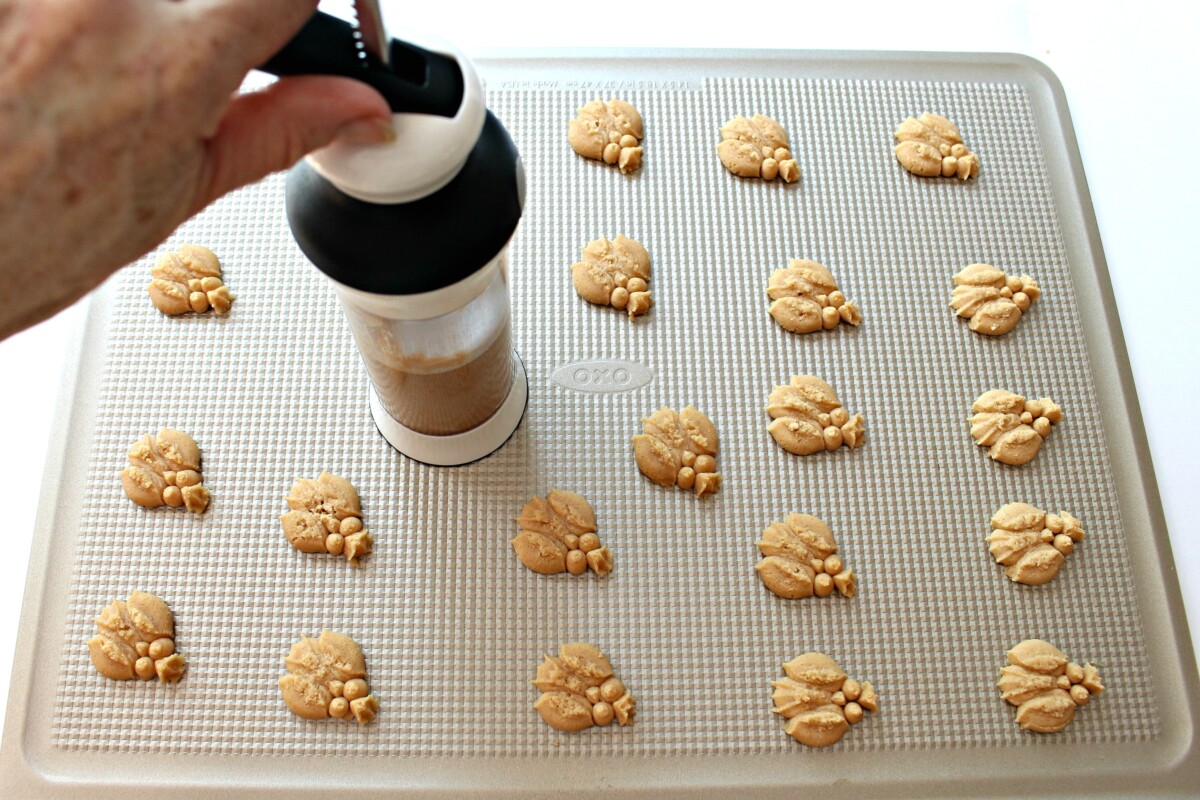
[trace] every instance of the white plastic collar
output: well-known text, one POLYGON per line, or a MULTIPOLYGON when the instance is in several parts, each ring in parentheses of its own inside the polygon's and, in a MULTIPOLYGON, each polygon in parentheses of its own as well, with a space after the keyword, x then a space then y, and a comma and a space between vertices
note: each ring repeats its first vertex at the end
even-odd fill
POLYGON ((377 316, 390 319, 413 320, 431 319, 462 308, 483 292, 491 283, 504 261, 507 245, 492 260, 472 274, 453 284, 433 291, 408 295, 382 295, 356 289, 329 278, 342 299, 377 316))

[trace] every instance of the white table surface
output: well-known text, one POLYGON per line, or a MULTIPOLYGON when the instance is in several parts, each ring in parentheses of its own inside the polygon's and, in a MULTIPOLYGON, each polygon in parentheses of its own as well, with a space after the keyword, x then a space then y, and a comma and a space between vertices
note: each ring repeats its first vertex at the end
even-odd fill
MULTIPOLYGON (((417 29, 434 32, 470 53, 493 47, 701 47, 817 49, 938 50, 1023 53, 1043 61, 1059 76, 1067 94, 1127 344, 1194 642, 1200 644, 1200 323, 1195 317, 1200 271, 1196 231, 1200 224, 1200 164, 1194 146, 1200 126, 1200 44, 1200 4, 1142 2, 1120 6, 1060 3, 914 4, 895 3, 626 3, 571 5, 551 2, 470 4, 448 16, 443 5, 384 2, 391 34, 417 29), (741 10, 753 13, 739 22, 741 10)), ((7 384, 0 393, 0 417, 4 422, 0 483, 8 500, 5 556, 0 559, 0 702, 5 710, 38 497, 60 379, 69 359, 70 333, 87 311, 84 301, 51 320, 0 343, 0 371, 7 384)))

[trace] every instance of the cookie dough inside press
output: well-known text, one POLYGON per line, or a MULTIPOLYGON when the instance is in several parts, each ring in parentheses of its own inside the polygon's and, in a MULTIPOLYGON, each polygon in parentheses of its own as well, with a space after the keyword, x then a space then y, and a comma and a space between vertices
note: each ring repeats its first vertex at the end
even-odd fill
POLYGON ((771 523, 762 533, 762 538, 758 545, 763 558, 756 567, 760 580, 771 592, 785 599, 807 598, 812 596, 827 597, 836 591, 846 598, 854 597, 857 590, 857 577, 842 561, 832 532, 822 520, 808 514, 790 513, 784 521, 771 523))
POLYGON ((751 119, 738 115, 724 124, 720 131, 722 140, 718 146, 718 155, 723 165, 732 173, 741 177, 758 178, 769 181, 778 177, 787 183, 796 182, 800 176, 798 164, 791 152, 787 133, 776 120, 761 114, 755 114, 751 119))
POLYGON ((1048 642, 1038 639, 1024 640, 1007 653, 1008 664, 1000 670, 1001 674, 997 686, 1006 702, 1017 707, 1016 722, 1021 728, 1039 733, 1052 733, 1062 731, 1072 722, 1078 708, 1087 705, 1092 697, 1104 691, 1097 668, 1090 664, 1081 665, 1070 661, 1063 652, 1048 642))
POLYGON ((840 322, 858 326, 861 321, 861 313, 855 303, 847 300, 828 269, 815 261, 792 259, 787 269, 776 270, 770 277, 767 293, 772 302, 769 309, 770 316, 784 329, 794 333, 807 333, 836 327, 840 322))
POLYGON ((768 432, 784 450, 797 455, 809 455, 827 450, 834 451, 843 446, 853 449, 865 443, 864 419, 861 414, 850 415, 843 407, 832 387, 813 375, 792 376, 788 384, 775 387, 768 399, 767 413, 773 420, 768 426, 768 432))
POLYGON ((611 164, 616 164, 622 173, 630 173, 637 170, 642 163, 643 151, 640 142, 644 135, 643 121, 638 111, 630 103, 613 98, 606 103, 596 98, 577 110, 578 116, 570 121, 568 129, 568 140, 573 150, 581 156, 611 164))
POLYGON ((1040 289, 1029 275, 1011 276, 988 264, 971 264, 955 275, 950 306, 959 317, 967 318, 970 330, 987 335, 1001 335, 1013 330, 1023 315, 1040 296, 1040 289))
POLYGON ((723 477, 716 471, 716 458, 718 443, 717 429, 709 418, 689 405, 681 413, 665 406, 643 420, 643 433, 631 438, 637 466, 644 475, 658 485, 668 487, 673 485, 685 490, 693 490, 699 498, 717 493, 723 477))
POLYGON ((285 661, 288 672, 278 680, 284 704, 296 715, 306 719, 323 719, 331 717, 346 720, 352 719, 362 725, 372 722, 378 713, 379 703, 370 690, 364 654, 355 640, 344 634, 324 629, 318 638, 303 637, 292 648, 285 661))
POLYGON ((987 537, 990 553, 1012 581, 1028 585, 1041 585, 1047 583, 1057 575, 1067 556, 1073 553, 1076 545, 1085 538, 1085 533, 1079 520, 1067 513, 1052 514, 1028 504, 1016 502, 1003 505, 991 518, 993 533, 987 537))
POLYGON ((317 479, 297 479, 286 500, 290 510, 280 517, 285 536, 296 549, 306 553, 325 553, 344 556, 352 566, 359 566, 359 558, 370 553, 373 543, 372 535, 363 527, 360 498, 354 486, 344 478, 323 471, 317 479))
POLYGON ((602 238, 591 241, 582 251, 582 259, 572 265, 573 282, 578 295, 592 304, 613 307, 627 312, 630 318, 648 313, 653 303, 648 285, 651 269, 649 253, 641 244, 621 235, 612 240, 602 238))
POLYGON ((808 652, 784 664, 785 678, 772 682, 774 706, 771 710, 787 719, 784 730, 800 743, 813 747, 825 747, 838 742, 851 726, 861 721, 866 711, 875 712, 878 708, 878 696, 870 683, 850 678, 833 659, 822 653, 808 652))
POLYGON ((1032 461, 1051 432, 1052 428, 1063 420, 1062 408, 1048 398, 1026 401, 1024 397, 1005 390, 991 390, 981 395, 974 403, 972 409, 974 413, 970 420, 971 434, 978 445, 989 448, 988 455, 995 460, 1010 465, 1022 465, 1032 461))
POLYGON ((210 502, 209 490, 202 483, 200 452, 194 439, 184 432, 163 427, 155 437, 147 435, 133 444, 127 454, 129 465, 121 472, 121 482, 126 495, 136 504, 145 508, 155 508, 165 505, 175 508, 184 507, 195 513, 204 513, 210 502))
POLYGON ((152 594, 134 590, 126 601, 114 600, 104 608, 95 620, 98 632, 88 643, 92 663, 102 675, 114 680, 149 679, 157 676, 161 683, 173 683, 179 681, 187 667, 184 657, 176 651, 173 613, 164 601, 152 594))
POLYGON ((160 255, 151 271, 152 279, 147 288, 150 297, 156 308, 166 315, 178 315, 190 312, 203 313, 211 309, 219 315, 228 314, 236 297, 223 282, 220 262, 213 251, 203 246, 184 244, 175 251, 160 255))
POLYGON ((930 113, 924 113, 918 118, 908 117, 894 132, 894 136, 900 143, 893 149, 897 159, 904 168, 915 175, 923 177, 957 177, 964 181, 978 175, 979 163, 977 156, 967 148, 957 127, 946 118, 930 113))
POLYGON ((532 497, 516 520, 521 530, 511 543, 520 561, 529 569, 540 574, 556 574, 564 572, 579 576, 590 569, 602 578, 611 572, 613 561, 611 551, 602 545, 598 536, 594 511, 586 499, 576 493, 554 488, 546 498, 532 497))
POLYGON ((636 701, 614 671, 608 658, 594 645, 580 642, 561 645, 557 657, 546 656, 538 667, 532 684, 542 693, 534 704, 534 708, 548 725, 563 732, 577 732, 593 726, 606 726, 615 720, 621 726, 633 724, 637 708, 636 701))

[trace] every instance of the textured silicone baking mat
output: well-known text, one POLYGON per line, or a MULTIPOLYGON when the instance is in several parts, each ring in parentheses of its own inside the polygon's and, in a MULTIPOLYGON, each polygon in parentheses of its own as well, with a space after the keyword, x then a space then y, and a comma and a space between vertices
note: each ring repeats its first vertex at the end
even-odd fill
MULTIPOLYGON (((1132 578, 1155 532, 1126 522, 1117 500, 1142 474, 1123 454, 1130 423, 1102 413, 1114 387, 1095 384, 1096 283, 1068 232, 1081 219, 1065 217, 1041 143, 1063 134, 1033 100, 1020 68, 960 81, 789 78, 786 59, 762 68, 776 77, 710 78, 718 70, 754 74, 755 62, 690 61, 649 68, 619 90, 646 118, 645 166, 632 177, 573 155, 565 141, 566 122, 586 99, 616 93, 610 84, 565 80, 493 80, 488 100, 521 149, 528 178, 527 209, 510 251, 515 343, 530 375, 529 411, 511 441, 493 456, 465 468, 430 468, 395 454, 378 435, 367 411, 365 374, 332 290, 296 248, 284 221, 282 176, 230 195, 181 228, 171 241, 204 243, 220 254, 237 301, 229 317, 163 318, 145 297, 149 258, 123 271, 103 296, 104 355, 84 367, 99 372, 98 390, 75 405, 87 478, 58 492, 79 515, 73 570, 63 584, 64 617, 43 622, 54 688, 38 723, 47 744, 30 747, 48 764, 60 753, 87 770, 91 754, 125 753, 149 770, 181 768, 197 786, 270 774, 316 786, 341 786, 340 778, 294 761, 174 761, 169 756, 407 756, 463 758, 355 763, 416 785, 450 787, 497 770, 515 785, 538 786, 538 772, 503 772, 505 763, 618 763, 579 758, 661 757, 674 785, 760 785, 850 774, 835 754, 875 753, 890 777, 916 787, 926 774, 918 751, 955 750, 957 779, 996 777, 994 753, 1052 766, 1055 755, 1160 741, 1185 726, 1160 690, 1181 685, 1169 662, 1147 663, 1165 645, 1144 605, 1161 614, 1170 601, 1132 578), (363 645, 381 714, 372 726, 305 722, 286 712, 275 685, 291 643, 328 627, 351 634, 363 645), (784 734, 769 697, 781 663, 806 650, 822 650, 878 689, 882 706, 818 759, 784 734), (636 725, 561 736, 537 719, 530 679, 542 655, 573 639, 600 645, 640 702, 636 725), (1007 649, 1026 637, 1048 638, 1075 659, 1098 664, 1109 690, 1053 738, 1022 733, 993 685, 1007 649), (86 645, 100 608, 138 588, 170 602, 190 671, 176 686, 103 680, 89 664, 86 645), (536 576, 521 566, 508 546, 523 502, 558 486, 589 497, 616 565, 608 579, 536 576), (858 597, 782 601, 763 589, 754 571, 760 529, 794 510, 826 519, 861 583, 858 597), (722 492, 707 500, 652 485, 634 467, 629 439, 653 409, 691 403, 710 415, 721 433, 722 492), (293 479, 328 469, 356 483, 376 548, 357 571, 340 559, 299 554, 285 542, 277 518, 293 479), (798 459, 782 451, 766 432, 765 401, 773 386, 803 372, 823 376, 867 423, 865 447, 798 459), (214 503, 205 515, 139 509, 122 496, 118 479, 129 443, 168 424, 197 438, 214 503), (1053 582, 1039 589, 1011 584, 986 551, 990 514, 1013 499, 1078 515, 1089 534, 1053 582), (971 401, 992 387, 1056 399, 1067 415, 1032 464, 1015 469, 989 461, 967 432, 971 401), (576 297, 568 268, 589 239, 620 234, 641 240, 653 257, 654 310, 636 322, 576 297), (770 273, 798 256, 823 262, 863 312, 863 326, 795 337, 769 319, 765 287, 770 273), (994 339, 975 335, 947 308, 953 273, 977 260, 1035 276, 1044 294, 1012 334, 994 339), (927 109, 953 118, 983 163, 977 181, 921 180, 901 170, 891 152, 894 125, 927 109), (715 156, 719 125, 735 114, 771 114, 787 128, 804 175, 797 185, 735 179, 715 156), (650 374, 647 385, 622 392, 586 367, 596 360, 650 374), (727 756, 768 769, 757 780, 725 761, 688 758, 727 756)), ((513 74, 573 73, 552 59, 513 74)), ((624 761, 633 776, 659 762, 624 761)), ((825 73, 798 58, 796 72, 825 73)))

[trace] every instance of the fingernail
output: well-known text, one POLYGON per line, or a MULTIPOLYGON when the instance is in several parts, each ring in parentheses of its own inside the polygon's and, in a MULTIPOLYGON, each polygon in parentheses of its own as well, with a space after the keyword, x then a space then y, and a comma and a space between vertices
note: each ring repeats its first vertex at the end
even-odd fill
POLYGON ((351 121, 340 128, 336 136, 336 141, 359 144, 373 144, 390 142, 396 139, 396 134, 390 120, 385 120, 377 118, 368 118, 351 121))

